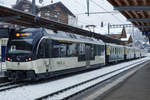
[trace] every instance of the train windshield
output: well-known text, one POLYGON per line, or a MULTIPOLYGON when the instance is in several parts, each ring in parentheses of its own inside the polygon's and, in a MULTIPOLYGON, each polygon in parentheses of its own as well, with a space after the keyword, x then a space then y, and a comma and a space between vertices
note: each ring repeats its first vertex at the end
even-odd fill
POLYGON ((27 54, 32 53, 32 46, 33 48, 32 41, 34 40, 30 39, 15 39, 17 40, 13 40, 9 41, 8 49, 8 53, 11 54, 18 54, 23 53, 24 54, 29 53, 27 54))
POLYGON ((33 40, 36 38, 37 34, 36 34, 39 30, 35 28, 29 28, 20 30, 17 32, 16 31, 12 33, 11 34, 9 38, 7 50, 8 55, 9 54, 21 54, 19 53, 23 54, 27 54, 32 53, 33 45, 33 40))

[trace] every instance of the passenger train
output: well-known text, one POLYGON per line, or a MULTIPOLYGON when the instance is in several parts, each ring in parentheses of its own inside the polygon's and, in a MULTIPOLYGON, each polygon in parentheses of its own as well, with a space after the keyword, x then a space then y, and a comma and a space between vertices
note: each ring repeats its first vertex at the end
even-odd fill
POLYGON ((6 74, 10 80, 20 80, 24 79, 31 80, 44 78, 49 77, 54 77, 54 76, 68 73, 75 72, 83 70, 95 68, 99 68, 109 63, 138 58, 143 57, 145 56, 145 52, 142 50, 136 48, 118 45, 107 43, 105 43, 101 40, 96 39, 82 36, 69 33, 60 31, 53 31, 48 29, 42 28, 27 28, 11 32, 11 34, 9 38, 7 46, 6 61, 6 65, 7 69, 6 74))

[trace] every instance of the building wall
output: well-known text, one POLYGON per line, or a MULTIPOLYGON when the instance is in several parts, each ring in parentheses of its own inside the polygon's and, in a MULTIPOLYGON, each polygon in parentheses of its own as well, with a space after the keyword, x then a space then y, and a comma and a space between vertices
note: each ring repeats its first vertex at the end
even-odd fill
MULTIPOLYGON (((32 13, 32 2, 29 0, 22 0, 20 1, 14 5, 13 4, 12 8, 24 11, 25 12, 32 13)), ((36 12, 37 14, 38 6, 35 6, 36 8, 36 12)))
POLYGON ((78 22, 77 18, 72 16, 68 15, 68 24, 72 26, 77 26, 77 20, 78 22))
POLYGON ((65 12, 59 7, 55 7, 54 9, 50 10, 51 9, 46 9, 46 8, 41 10, 40 12, 40 16, 43 17, 44 17, 51 20, 66 24, 68 24, 68 14, 65 12))

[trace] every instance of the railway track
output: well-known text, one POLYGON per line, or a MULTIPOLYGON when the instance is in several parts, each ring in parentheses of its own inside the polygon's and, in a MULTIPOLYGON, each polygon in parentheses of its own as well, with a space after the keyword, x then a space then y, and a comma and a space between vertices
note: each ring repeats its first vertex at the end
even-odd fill
POLYGON ((59 90, 50 94, 37 98, 37 100, 47 99, 50 100, 48 99, 53 100, 62 100, 67 99, 77 94, 90 88, 96 86, 96 85, 108 80, 109 79, 121 73, 133 68, 137 65, 141 64, 141 63, 145 61, 143 59, 142 61, 137 63, 137 62, 134 63, 128 66, 125 66, 121 68, 105 74, 95 77, 89 80, 84 81, 74 85, 68 87, 61 90, 59 90))
POLYGON ((11 82, 4 82, 6 83, 1 83, 0 86, 0 92, 7 90, 8 90, 19 87, 25 85, 25 83, 21 83, 11 82))
POLYGON ((15 83, 13 82, 5 82, 0 84, 0 88, 4 86, 10 85, 15 83))

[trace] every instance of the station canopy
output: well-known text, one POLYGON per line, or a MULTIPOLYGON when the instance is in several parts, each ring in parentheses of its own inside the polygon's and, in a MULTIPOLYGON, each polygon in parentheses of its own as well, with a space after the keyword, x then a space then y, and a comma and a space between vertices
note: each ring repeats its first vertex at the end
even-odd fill
POLYGON ((92 32, 79 28, 64 24, 53 21, 42 17, 39 17, 35 15, 25 12, 15 9, 8 8, 3 6, 0 6, 0 22, 5 22, 9 23, 23 26, 28 27, 41 27, 51 29, 56 31, 58 30, 68 32, 85 36, 92 37, 103 40, 105 42, 110 43, 123 44, 123 42, 122 41, 118 39, 114 39, 98 33, 92 32))
POLYGON ((133 23, 135 27, 139 28, 143 33, 148 33, 149 35, 150 31, 150 0, 106 0, 109 2, 114 6, 114 9, 120 11, 122 15, 123 14, 127 19, 127 20, 133 23))

